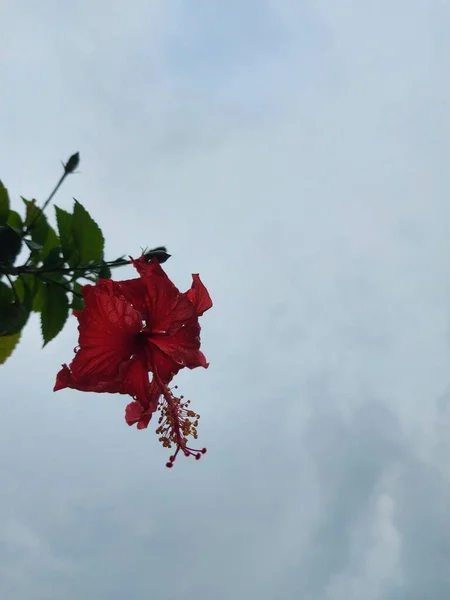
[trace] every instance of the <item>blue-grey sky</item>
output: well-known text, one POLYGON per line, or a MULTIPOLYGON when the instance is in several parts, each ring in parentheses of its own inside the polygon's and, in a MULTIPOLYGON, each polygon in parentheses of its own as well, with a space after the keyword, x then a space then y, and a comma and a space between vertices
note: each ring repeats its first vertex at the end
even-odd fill
MULTIPOLYGON (((21 195, 44 200, 60 173, 59 161, 80 150, 80 174, 69 178, 56 202, 68 209, 76 196, 104 229, 110 259, 125 253, 138 254, 141 246, 167 244, 172 255, 166 271, 182 290, 190 286, 190 273, 199 271, 216 304, 202 319, 203 348, 211 368, 179 374, 177 383, 201 415, 199 438, 209 452, 200 462, 180 459, 171 471, 164 467, 167 455, 151 429, 139 432, 124 423, 125 397, 52 390, 60 363, 71 360, 77 340, 75 319, 42 351, 38 319, 30 321, 18 350, 2 368, 0 416, 0 597, 10 600, 146 600, 249 600, 447 600, 450 596, 450 211, 449 204, 450 4, 441 0, 354 1, 350 0, 116 1, 0 1, 0 175, 18 208, 21 195)), ((118 278, 131 276, 130 268, 114 271, 118 278)))

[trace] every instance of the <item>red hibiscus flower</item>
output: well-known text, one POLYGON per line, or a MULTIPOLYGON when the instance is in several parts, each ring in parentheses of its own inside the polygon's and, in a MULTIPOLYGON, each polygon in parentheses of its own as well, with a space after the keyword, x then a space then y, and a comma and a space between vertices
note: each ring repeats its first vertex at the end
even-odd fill
POLYGON ((193 284, 187 292, 181 293, 170 280, 155 258, 149 262, 142 257, 132 262, 139 274, 140 278, 117 282, 110 280, 99 280, 96 285, 86 285, 83 289, 85 308, 81 311, 73 311, 79 322, 79 345, 70 367, 64 364, 57 376, 54 391, 65 388, 71 388, 85 391, 127 394, 133 397, 133 401, 126 407, 125 418, 129 425, 137 424, 138 429, 146 428, 157 408, 161 413, 157 432, 164 447, 177 447, 166 466, 172 466, 179 451, 199 458, 206 450, 195 450, 187 446, 187 436, 197 437, 198 415, 189 409, 189 402, 175 396, 168 384, 181 368, 209 367, 206 358, 200 350, 200 328, 198 317, 213 306, 209 294, 198 275, 193 275, 193 284))

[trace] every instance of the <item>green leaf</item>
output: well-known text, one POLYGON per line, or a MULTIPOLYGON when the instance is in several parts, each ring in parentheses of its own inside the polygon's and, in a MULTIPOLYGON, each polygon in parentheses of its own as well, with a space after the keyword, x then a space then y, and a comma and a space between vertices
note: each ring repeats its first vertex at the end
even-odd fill
POLYGON ((31 250, 40 250, 39 253, 34 252, 32 257, 44 260, 52 248, 60 243, 57 235, 54 230, 49 224, 45 215, 40 208, 35 205, 35 201, 30 201, 22 198, 26 206, 26 223, 27 227, 34 219, 34 222, 30 230, 31 238, 33 243, 39 244, 41 248, 33 248, 27 243, 31 250))
POLYGON ((37 205, 35 199, 31 200, 28 200, 22 197, 21 198, 24 203, 25 203, 26 207, 25 227, 29 227, 33 220, 35 220, 40 213, 41 215, 41 209, 37 205))
POLYGON ((2 313, 6 306, 10 304, 14 300, 14 296, 11 287, 10 287, 6 284, 4 282, 0 282, 0 314, 2 313))
POLYGON ((86 265, 92 262, 99 262, 103 260, 104 254, 104 238, 100 228, 87 211, 77 200, 75 200, 72 225, 72 230, 75 244, 80 256, 81 264, 86 265))
POLYGON ((41 329, 44 342, 43 347, 57 335, 58 335, 64 326, 69 314, 69 303, 66 291, 61 287, 53 283, 45 283, 45 289, 44 300, 41 315, 41 329))
MULTIPOLYGON (((27 284, 23 287, 23 299, 14 297, 13 290, 0 281, 0 336, 10 336, 20 331, 24 326, 28 320, 32 305, 32 294, 27 284)), ((16 289, 16 281, 13 288, 16 289)))
POLYGON ((59 247, 60 241, 58 236, 52 227, 48 224, 48 234, 41 253, 41 256, 44 261, 53 248, 59 247))
POLYGON ((21 335, 21 331, 9 336, 0 336, 0 365, 5 363, 6 361, 11 355, 18 343, 21 335))
POLYGON ((45 286, 44 282, 39 279, 35 279, 35 286, 33 296, 33 301, 32 308, 33 312, 41 312, 43 308, 45 299, 45 286))
POLYGON ((38 243, 37 243, 32 240, 24 239, 25 243, 30 250, 32 251, 41 250, 42 248, 42 246, 38 243))
POLYGON ((19 233, 21 233, 23 229, 23 224, 21 216, 15 211, 14 210, 10 210, 7 221, 7 225, 8 225, 19 233))
POLYGON ((0 180, 0 225, 5 225, 7 222, 10 209, 10 204, 8 192, 0 180))
POLYGON ((58 245, 54 245, 49 252, 43 261, 43 266, 50 269, 56 269, 62 267, 64 264, 64 258, 62 254, 62 247, 58 245))
POLYGON ((26 292, 27 287, 31 292, 32 297, 35 283, 35 279, 33 275, 29 274, 23 274, 20 278, 18 277, 13 283, 13 287, 16 295, 21 303, 25 302, 26 292))
POLYGON ((28 200, 22 197, 21 198, 24 203, 26 207, 25 226, 28 228, 33 221, 32 229, 36 229, 41 218, 45 218, 40 207, 37 206, 35 199, 31 200, 28 200))
POLYGON ((82 296, 82 286, 77 282, 75 282, 73 288, 73 293, 74 291, 71 307, 74 310, 82 310, 84 307, 84 300, 82 296))
POLYGON ((20 252, 22 244, 22 240, 19 234, 13 228, 8 225, 0 226, 0 264, 7 265, 12 265, 20 252))
POLYGON ((75 199, 73 215, 55 205, 60 242, 63 252, 64 259, 72 269, 80 265, 86 266, 92 263, 97 263, 103 260, 104 252, 104 238, 100 228, 81 204, 75 199))
POLYGON ((60 243, 65 261, 73 268, 80 263, 80 257, 76 247, 72 225, 73 219, 73 215, 66 211, 56 206, 55 205, 56 216, 59 235, 60 243))
POLYGON ((43 282, 35 276, 31 274, 24 274, 17 278, 13 285, 20 302, 25 302, 26 294, 25 285, 31 292, 31 310, 35 312, 39 312, 42 310, 45 287, 43 282))
POLYGON ((9 305, 2 313, 0 317, 0 336, 7 336, 12 335, 20 331, 25 325, 28 319, 30 312, 24 304, 14 302, 9 305))

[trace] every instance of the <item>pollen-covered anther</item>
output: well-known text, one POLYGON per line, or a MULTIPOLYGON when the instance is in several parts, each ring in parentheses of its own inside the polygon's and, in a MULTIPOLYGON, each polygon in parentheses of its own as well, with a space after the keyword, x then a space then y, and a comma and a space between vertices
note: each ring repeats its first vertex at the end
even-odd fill
POLYGON ((193 456, 198 460, 202 454, 206 453, 206 447, 200 450, 191 448, 187 445, 189 435, 195 439, 198 438, 197 428, 200 416, 189 408, 190 400, 184 401, 182 396, 178 398, 174 396, 167 386, 164 395, 164 399, 160 401, 159 408, 161 413, 158 422, 158 426, 156 432, 163 447, 170 448, 175 445, 176 449, 174 454, 169 457, 169 462, 165 464, 168 468, 172 467, 180 449, 186 457, 193 456))

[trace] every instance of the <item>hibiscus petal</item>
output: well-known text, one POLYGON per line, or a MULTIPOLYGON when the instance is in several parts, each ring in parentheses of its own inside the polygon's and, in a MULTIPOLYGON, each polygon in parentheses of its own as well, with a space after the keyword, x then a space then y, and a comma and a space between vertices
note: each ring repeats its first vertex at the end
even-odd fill
POLYGON ((198 321, 192 321, 180 329, 173 335, 165 335, 151 336, 148 341, 156 346, 165 354, 181 367, 185 366, 191 369, 201 366, 207 369, 208 363, 203 353, 199 350, 200 346, 200 326, 198 321))
POLYGON ((146 409, 156 410, 159 396, 160 396, 159 388, 149 381, 148 371, 145 360, 145 355, 142 352, 128 363, 126 371, 122 377, 122 387, 126 393, 134 398, 146 409))
POLYGON ((122 376, 117 376, 114 380, 93 382, 88 379, 77 379, 73 374, 67 365, 64 365, 57 375, 55 386, 53 391, 57 391, 66 388, 75 389, 81 391, 101 393, 118 393, 127 394, 128 392, 123 389, 123 383, 122 376))
POLYGON ((145 409, 141 406, 139 402, 135 401, 127 405, 125 411, 125 419, 126 423, 130 426, 137 424, 137 429, 142 429, 147 428, 150 421, 153 413, 149 409, 145 409))
POLYGON ((192 304, 176 287, 163 270, 161 266, 156 259, 146 262, 141 259, 135 261, 132 259, 133 264, 138 271, 145 286, 145 297, 146 309, 145 318, 147 323, 147 327, 155 333, 170 332, 176 331, 186 322, 195 316, 195 310, 192 304))
POLYGON ((154 380, 148 385, 146 387, 146 393, 145 397, 141 397, 127 405, 125 412, 125 419, 128 425, 137 424, 137 429, 142 429, 147 427, 151 419, 152 415, 158 408, 158 401, 161 395, 161 391, 159 386, 154 380))
POLYGON ((83 293, 86 307, 78 314, 79 326, 79 349, 70 366, 72 372, 77 380, 89 378, 92 384, 101 381, 115 378, 120 365, 139 349, 136 345, 137 335, 142 327, 141 315, 122 297, 114 296, 114 288, 105 281, 104 285, 92 286, 84 286, 83 293))
POLYGON ((162 380, 167 383, 179 372, 183 365, 177 364, 174 360, 155 345, 150 343, 146 348, 147 359, 146 364, 149 371, 154 372, 156 371, 161 379, 162 380))
POLYGON ((53 391, 57 391, 66 388, 71 387, 72 379, 71 373, 67 365, 63 364, 61 369, 58 373, 56 379, 55 385, 53 391))
POLYGON ((129 302, 133 305, 133 307, 143 315, 145 314, 147 310, 145 300, 146 286, 140 278, 135 278, 118 282, 114 282, 115 292, 117 295, 121 295, 129 302))
POLYGON ((186 296, 191 302, 195 308, 197 316, 201 316, 214 305, 207 289, 201 280, 198 274, 192 274, 192 279, 193 279, 191 287, 185 294, 186 296))

